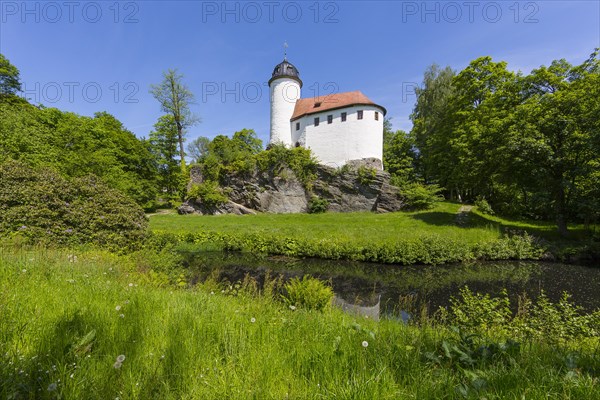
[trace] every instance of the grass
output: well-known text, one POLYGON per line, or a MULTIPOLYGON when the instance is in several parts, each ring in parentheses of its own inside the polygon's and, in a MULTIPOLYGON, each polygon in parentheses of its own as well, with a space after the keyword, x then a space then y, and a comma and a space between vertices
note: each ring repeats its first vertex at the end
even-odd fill
POLYGON ((456 218, 461 204, 440 201, 432 210, 383 214, 367 213, 283 214, 264 214, 240 216, 231 215, 211 216, 160 214, 150 216, 150 224, 152 231, 159 235, 175 235, 178 241, 192 243, 216 250, 239 250, 257 254, 266 254, 376 262, 394 264, 439 264, 475 260, 538 259, 552 257, 557 260, 572 262, 580 260, 584 262, 596 260, 600 251, 589 239, 591 235, 580 226, 573 226, 569 237, 565 239, 558 236, 550 222, 523 221, 487 216, 474 209, 466 218, 456 218))
POLYGON ((368 212, 348 213, 302 214, 263 214, 240 216, 230 215, 210 216, 162 214, 150 216, 150 227, 154 230, 178 232, 215 231, 226 233, 266 233, 284 237, 307 239, 328 239, 335 236, 341 240, 357 243, 379 243, 402 238, 406 238, 435 233, 472 243, 483 240, 499 238, 500 234, 496 224, 490 222, 489 226, 479 226, 466 229, 455 224, 456 213, 461 205, 445 202, 437 205, 435 209, 417 212, 405 212, 382 214, 368 212))
POLYGON ((600 398, 597 369, 576 368, 580 359, 597 360, 598 338, 583 342, 567 341, 551 345, 545 341, 532 341, 514 353, 464 367, 451 358, 433 362, 428 354, 443 354, 443 344, 457 340, 454 332, 441 326, 411 326, 385 320, 379 323, 349 316, 330 308, 323 313, 290 309, 270 296, 257 294, 250 285, 235 296, 223 294, 213 282, 187 289, 159 288, 149 284, 147 274, 138 272, 134 258, 89 251, 75 254, 57 250, 0 248, 0 398, 80 399, 271 399, 307 399, 330 398, 356 399, 439 398, 535 399, 550 398, 583 399, 600 398), (122 363, 116 362, 119 355, 126 356, 122 363))

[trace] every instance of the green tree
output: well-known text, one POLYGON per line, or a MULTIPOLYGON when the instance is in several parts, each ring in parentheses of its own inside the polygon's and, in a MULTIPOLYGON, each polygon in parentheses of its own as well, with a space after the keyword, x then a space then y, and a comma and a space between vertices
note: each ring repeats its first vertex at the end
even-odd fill
POLYGON ((179 147, 181 169, 182 173, 186 170, 185 165, 185 155, 184 146, 186 130, 199 122, 199 118, 190 110, 190 105, 194 104, 194 95, 183 82, 183 75, 174 70, 170 69, 163 73, 163 79, 161 83, 157 85, 151 85, 151 93, 160 104, 162 111, 171 115, 176 124, 179 147))
POLYGON ((208 147, 210 143, 210 139, 206 137, 200 136, 188 144, 187 148, 188 150, 188 155, 192 156, 195 163, 199 163, 208 153, 208 147))
POLYGON ((13 95, 21 91, 21 84, 19 75, 19 70, 13 65, 9 61, 4 55, 0 53, 0 96, 13 95))
POLYGON ((179 190, 181 173, 178 146, 178 134, 177 125, 172 115, 168 114, 160 117, 154 126, 154 130, 150 133, 148 141, 155 160, 159 178, 159 191, 172 196, 176 194, 179 190))
POLYGON ((384 169, 392 175, 396 184, 410 182, 416 180, 415 171, 415 167, 416 153, 413 138, 400 129, 395 132, 391 130, 392 126, 390 121, 387 118, 384 122, 383 162, 384 169))

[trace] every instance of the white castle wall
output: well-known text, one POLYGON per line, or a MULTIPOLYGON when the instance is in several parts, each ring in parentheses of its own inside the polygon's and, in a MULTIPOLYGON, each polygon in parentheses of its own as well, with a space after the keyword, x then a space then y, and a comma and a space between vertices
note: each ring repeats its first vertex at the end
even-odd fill
POLYGON ((290 127, 292 134, 292 142, 311 149, 314 155, 319 159, 320 163, 336 167, 342 167, 347 161, 373 157, 382 160, 383 154, 383 128, 384 116, 382 110, 376 106, 363 105, 322 112, 306 116, 291 122, 290 127), (363 120, 357 120, 357 110, 363 110, 363 120), (345 122, 341 121, 341 112, 347 112, 347 118, 345 122), (319 126, 314 127, 314 117, 319 117, 320 121, 319 126), (333 120, 331 124, 327 123, 327 115, 333 115, 333 120), (375 112, 379 112, 379 120, 375 120, 375 112), (296 123, 300 123, 300 129, 296 131, 296 123))
POLYGON ((270 144, 282 143, 288 146, 292 146, 292 141, 290 127, 290 120, 294 111, 296 101, 300 98, 301 90, 299 83, 293 79, 283 77, 275 80, 270 84, 271 113, 270 136, 270 144))

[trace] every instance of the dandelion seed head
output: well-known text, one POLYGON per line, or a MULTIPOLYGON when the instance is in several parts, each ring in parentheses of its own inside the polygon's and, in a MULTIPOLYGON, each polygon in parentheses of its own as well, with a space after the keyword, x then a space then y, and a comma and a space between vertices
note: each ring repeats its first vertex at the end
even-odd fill
POLYGON ((364 348, 368 347, 368 345, 369 345, 367 341, 364 341, 363 340, 362 345, 364 348))
POLYGON ((121 368, 122 364, 122 363, 117 361, 117 363, 116 361, 113 365, 113 368, 117 369, 121 368))
POLYGON ((120 314, 119 316, 120 318, 124 318, 126 316, 124 314, 120 314))
POLYGON ((117 362, 121 362, 122 363, 125 359, 126 358, 125 355, 121 354, 122 355, 119 355, 116 359, 117 362))
POLYGON ((289 307, 291 311, 292 309, 292 311, 296 310, 296 307, 294 305, 290 305, 289 307))
POLYGON ((255 323, 256 321, 256 320, 253 316, 250 321, 251 323, 255 323))
POLYGON ((116 311, 120 311, 121 310, 121 306, 119 305, 118 304, 115 308, 116 311))

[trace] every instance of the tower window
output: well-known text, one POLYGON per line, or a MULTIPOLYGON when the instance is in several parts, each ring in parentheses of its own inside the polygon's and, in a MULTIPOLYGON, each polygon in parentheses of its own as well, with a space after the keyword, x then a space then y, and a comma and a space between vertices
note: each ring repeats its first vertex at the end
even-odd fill
POLYGON ((362 120, 363 118, 363 110, 358 110, 357 113, 357 118, 358 120, 362 120))
POLYGON ((379 118, 379 112, 376 111, 375 114, 375 120, 377 120, 378 122, 379 118))
POLYGON ((345 122, 347 118, 347 114, 346 112, 342 112, 341 115, 341 121, 344 122, 345 122))
POLYGON ((319 126, 319 117, 315 117, 314 120, 314 126, 319 126))
POLYGON ((300 128, 300 124, 298 121, 296 124, 296 130, 297 132, 300 128))
POLYGON ((333 122, 333 115, 328 115, 327 118, 327 123, 330 124, 333 122))

